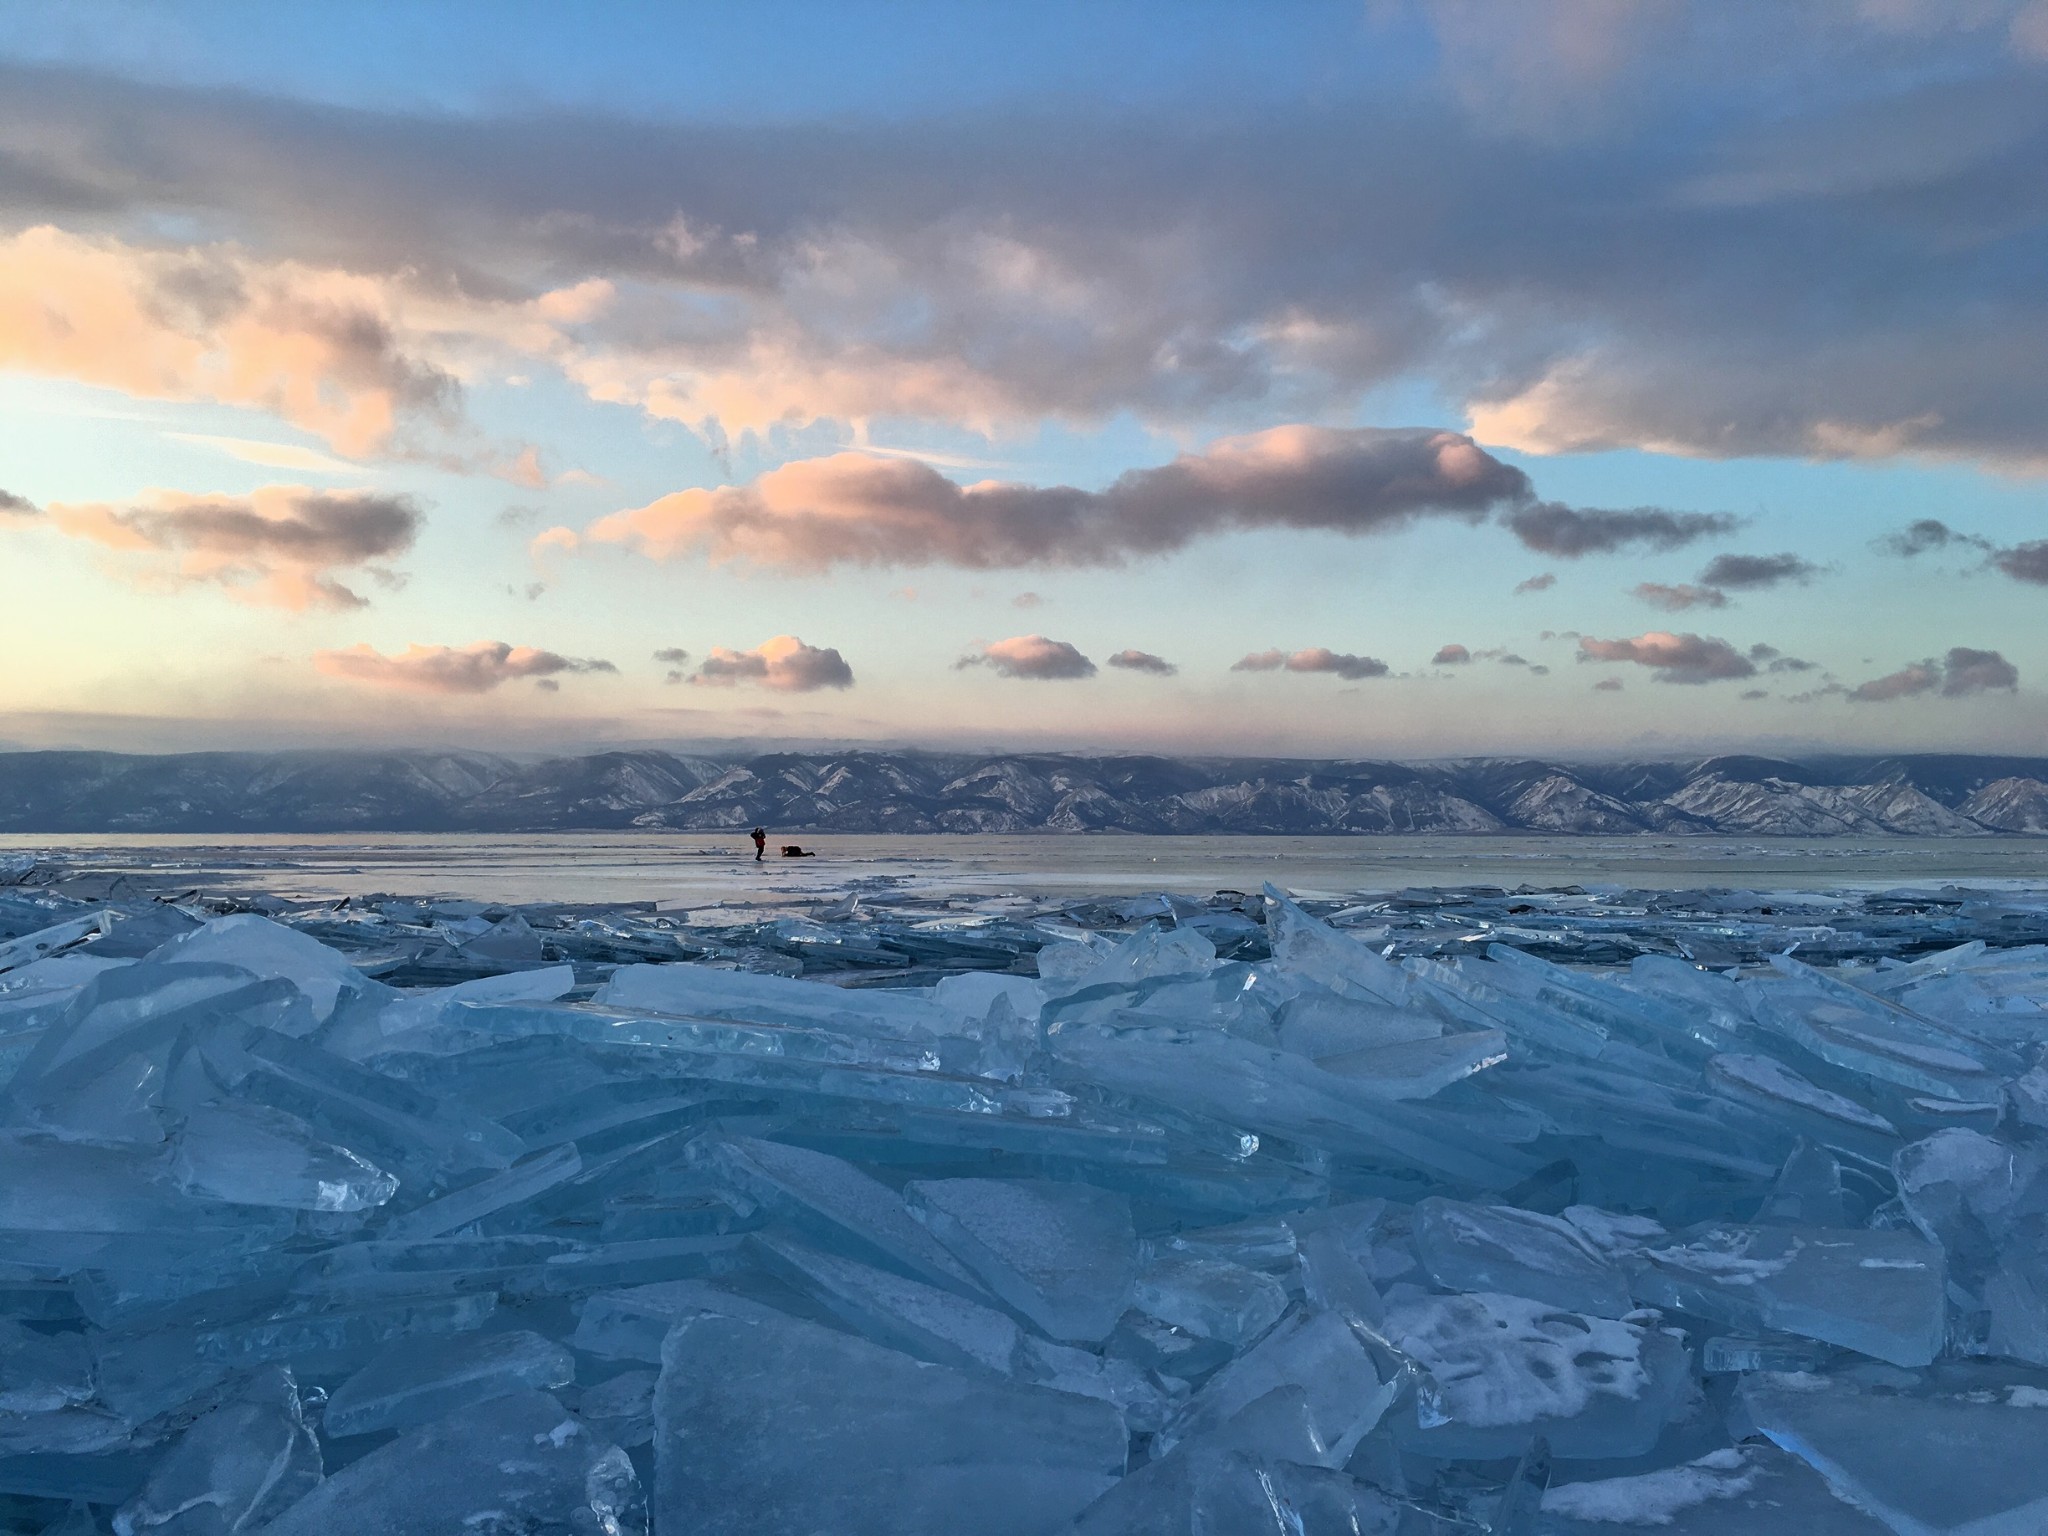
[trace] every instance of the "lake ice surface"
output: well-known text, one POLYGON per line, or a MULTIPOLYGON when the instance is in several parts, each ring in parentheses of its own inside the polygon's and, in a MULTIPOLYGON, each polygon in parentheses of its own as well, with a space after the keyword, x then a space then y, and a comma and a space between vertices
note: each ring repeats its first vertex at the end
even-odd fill
POLYGON ((1490 839, 1445 846, 1175 839, 820 839, 821 858, 766 867, 667 838, 175 840, 0 849, 0 1531, 210 1536, 222 1532, 610 1533, 1495 1532, 2030 1532, 2048 1528, 2048 1065, 2048 883, 2029 884, 2021 849, 1876 845, 1490 839))

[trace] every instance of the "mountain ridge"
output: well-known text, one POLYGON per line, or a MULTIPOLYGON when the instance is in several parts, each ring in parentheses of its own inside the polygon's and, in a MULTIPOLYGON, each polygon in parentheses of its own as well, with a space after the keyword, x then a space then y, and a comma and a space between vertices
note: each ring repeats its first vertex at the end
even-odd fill
POLYGON ((648 749, 598 752, 530 761, 471 751, 309 749, 152 755, 83 751, 0 752, 0 831, 19 834, 104 833, 526 832, 588 830, 729 830, 761 823, 792 831, 905 834, 963 832, 1399 835, 1461 833, 1993 836, 2048 835, 2048 758, 1933 754, 1776 759, 1742 756, 1577 764, 1530 758, 1480 758, 1415 764, 1372 760, 866 750, 762 753, 729 757, 648 749))

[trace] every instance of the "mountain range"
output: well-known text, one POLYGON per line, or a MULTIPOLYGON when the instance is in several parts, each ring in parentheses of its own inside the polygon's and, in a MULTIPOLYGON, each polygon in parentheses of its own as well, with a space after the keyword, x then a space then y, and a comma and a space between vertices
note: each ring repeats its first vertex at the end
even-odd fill
POLYGON ((731 758, 650 750, 611 751, 530 762, 470 751, 317 751, 133 755, 84 751, 0 753, 0 831, 19 833, 518 832, 590 829, 826 831, 852 833, 990 833, 1365 834, 1462 833, 1840 835, 2048 835, 2048 759, 1946 754, 1781 760, 1733 755, 1681 762, 1559 763, 1522 758, 1429 763, 1038 754, 978 755, 912 751, 787 752, 731 758))

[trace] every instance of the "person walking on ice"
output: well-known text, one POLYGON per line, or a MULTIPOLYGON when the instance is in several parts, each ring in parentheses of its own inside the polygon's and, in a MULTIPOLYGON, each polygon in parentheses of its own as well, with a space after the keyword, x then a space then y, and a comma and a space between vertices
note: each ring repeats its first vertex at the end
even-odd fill
POLYGON ((767 840, 764 827, 756 826, 750 834, 756 850, 755 855, 755 862, 762 862, 767 840))

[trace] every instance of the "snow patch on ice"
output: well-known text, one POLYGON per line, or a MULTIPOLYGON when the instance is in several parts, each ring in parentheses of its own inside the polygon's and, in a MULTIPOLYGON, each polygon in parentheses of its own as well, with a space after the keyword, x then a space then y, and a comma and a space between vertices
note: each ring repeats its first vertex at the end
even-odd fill
POLYGON ((1682 1511, 1710 1501, 1733 1498, 1752 1489, 1760 1474, 1738 1449, 1718 1450, 1687 1464, 1638 1475, 1555 1486, 1545 1492, 1541 1507, 1545 1513, 1588 1522, 1646 1526, 1669 1525, 1682 1511))

